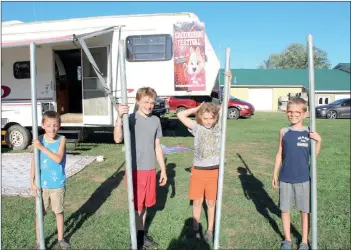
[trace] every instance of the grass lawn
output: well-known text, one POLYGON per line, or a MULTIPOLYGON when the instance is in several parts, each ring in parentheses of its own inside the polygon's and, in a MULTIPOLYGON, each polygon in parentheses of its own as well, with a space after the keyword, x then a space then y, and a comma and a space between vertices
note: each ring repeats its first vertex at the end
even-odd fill
MULTIPOLYGON (((279 129, 288 124, 285 115, 281 113, 257 113, 253 118, 228 121, 226 153, 227 165, 225 169, 220 244, 222 249, 279 249, 282 231, 281 221, 278 206, 278 191, 272 190, 271 179, 277 145, 279 129), (238 175, 238 169, 249 168, 254 175, 238 175)), ((85 155, 105 155, 105 162, 96 162, 87 167, 81 172, 68 179, 66 202, 65 222, 66 236, 69 240, 73 249, 127 249, 129 245, 129 223, 123 147, 113 143, 111 134, 99 134, 97 143, 93 138, 91 142, 82 143, 75 149, 71 143, 68 150, 85 155)), ((323 137, 322 150, 317 162, 318 172, 318 246, 322 249, 350 249, 350 119, 342 120, 317 120, 317 130, 323 137)), ((160 244, 160 249, 210 249, 204 242, 196 243, 185 238, 191 219, 192 210, 187 195, 189 179, 189 168, 192 162, 193 151, 167 155, 168 186, 158 189, 157 205, 150 210, 147 218, 149 234, 160 244)), ((2 246, 7 249, 21 249, 33 247, 35 243, 34 218, 35 210, 35 199, 2 196, 2 246)), ((50 212, 45 218, 44 229, 48 248, 57 249, 55 218, 50 212)), ((180 127, 181 137, 166 136, 161 143, 168 146, 182 145, 192 147, 193 139, 180 127)), ((292 215, 292 223, 294 248, 300 236, 300 216, 295 210, 292 215)), ((206 217, 202 215, 202 225, 206 228, 206 217)))

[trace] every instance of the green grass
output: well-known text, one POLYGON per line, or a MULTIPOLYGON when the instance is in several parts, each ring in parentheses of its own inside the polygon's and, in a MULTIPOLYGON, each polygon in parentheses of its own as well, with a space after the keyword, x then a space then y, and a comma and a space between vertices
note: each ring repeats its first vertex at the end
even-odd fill
MULTIPOLYGON (((225 169, 220 244, 222 248, 239 249, 271 249, 280 247, 281 221, 278 208, 278 191, 271 189, 271 178, 277 146, 279 129, 288 123, 283 113, 257 113, 253 118, 234 121, 228 121, 226 152, 227 164, 225 169), (248 168, 252 171, 253 176, 238 175, 237 167, 248 168), (243 188, 246 193, 249 199, 245 197, 243 188)), ((85 155, 105 155, 105 162, 95 162, 68 180, 65 212, 66 232, 73 249, 127 249, 129 245, 129 223, 124 162, 124 153, 121 145, 117 145, 112 142, 112 135, 98 135, 92 142, 82 143, 75 149, 71 143, 68 150, 85 155)), ((323 137, 322 150, 317 162, 318 172, 318 246, 322 249, 343 249, 350 248, 350 120, 317 120, 317 130, 323 137)), ((192 211, 187 195, 190 173, 186 170, 191 166, 193 151, 166 155, 169 185, 158 190, 158 203, 150 212, 147 221, 151 222, 148 233, 159 243, 161 249, 205 249, 209 247, 202 242, 187 241, 185 237, 191 217, 192 211), (174 187, 175 197, 170 198, 174 187)), ((35 242, 34 222, 35 199, 2 196, 2 248, 21 249, 32 247, 35 242)), ((48 247, 59 248, 56 244, 56 232, 54 216, 50 213, 45 218, 44 230, 48 247)), ((164 137, 161 142, 167 146, 182 145, 192 147, 193 138, 189 136, 181 137, 164 137)), ((294 211, 291 217, 294 231, 292 235, 295 246, 300 236, 300 218, 298 212, 294 211)), ((202 214, 202 225, 206 227, 206 217, 202 214)), ((186 135, 186 130, 182 130, 181 135, 186 135)))

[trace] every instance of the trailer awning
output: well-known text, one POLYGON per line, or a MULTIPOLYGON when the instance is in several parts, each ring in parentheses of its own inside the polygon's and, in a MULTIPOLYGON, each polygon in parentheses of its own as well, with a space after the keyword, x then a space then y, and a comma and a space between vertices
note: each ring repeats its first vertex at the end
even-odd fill
POLYGON ((1 48, 22 47, 29 46, 33 41, 36 45, 49 44, 68 42, 72 42, 76 40, 78 36, 79 37, 82 37, 87 38, 92 37, 108 32, 113 31, 113 30, 118 27, 110 27, 108 28, 95 30, 95 31, 85 33, 79 32, 78 32, 74 34, 66 34, 66 35, 51 37, 53 36, 43 36, 36 38, 26 40, 8 41, 2 41, 1 43, 1 48))

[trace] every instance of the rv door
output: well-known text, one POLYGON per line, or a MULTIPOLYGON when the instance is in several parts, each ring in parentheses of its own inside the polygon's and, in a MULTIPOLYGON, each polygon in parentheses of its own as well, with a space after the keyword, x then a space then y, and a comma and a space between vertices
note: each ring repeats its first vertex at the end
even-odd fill
POLYGON ((82 64, 81 72, 83 105, 83 123, 86 125, 113 125, 113 106, 111 100, 113 99, 112 90, 112 82, 116 80, 112 75, 112 67, 116 67, 113 58, 117 58, 118 54, 118 42, 120 35, 120 27, 114 27, 86 35, 75 38, 80 43, 82 50, 82 64))

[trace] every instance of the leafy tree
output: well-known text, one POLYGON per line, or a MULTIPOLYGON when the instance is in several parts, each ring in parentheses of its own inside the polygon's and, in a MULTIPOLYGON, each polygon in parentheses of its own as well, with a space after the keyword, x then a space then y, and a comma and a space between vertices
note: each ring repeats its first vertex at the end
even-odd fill
MULTIPOLYGON (((285 50, 278 54, 273 54, 258 67, 261 69, 304 69, 308 68, 308 53, 307 46, 302 44, 294 43, 289 45, 285 50)), ((326 52, 321 49, 315 47, 313 48, 314 66, 316 68, 325 69, 329 69, 331 65, 329 61, 327 56, 327 52, 326 52)))

